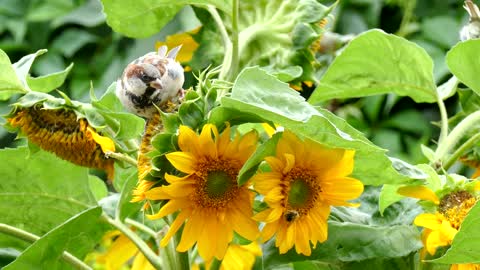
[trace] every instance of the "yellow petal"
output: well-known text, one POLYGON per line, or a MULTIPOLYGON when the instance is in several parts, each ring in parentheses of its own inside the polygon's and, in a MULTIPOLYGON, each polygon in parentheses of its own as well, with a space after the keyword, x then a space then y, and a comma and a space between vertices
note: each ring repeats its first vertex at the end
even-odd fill
POLYGON ((195 171, 195 165, 197 160, 195 156, 191 153, 187 152, 173 152, 165 155, 166 157, 175 168, 185 173, 190 174, 194 173, 195 171))
POLYGON ((286 174, 292 170, 295 165, 295 156, 291 154, 285 153, 283 156, 285 161, 285 165, 282 171, 283 174, 286 174))
POLYGON ((281 160, 275 157, 266 157, 265 160, 269 165, 271 167, 272 171, 282 173, 283 169, 285 166, 284 162, 281 160))
POLYGON ((167 233, 161 241, 160 244, 163 247, 165 247, 168 243, 172 236, 176 233, 187 218, 190 214, 190 211, 182 210, 178 215, 174 221, 171 225, 168 232, 167 233))
POLYGON ((202 154, 199 148, 199 140, 198 136, 192 129, 187 126, 181 126, 179 128, 178 145, 183 152, 188 152, 192 153, 195 157, 198 157, 202 155, 202 154))
POLYGON ((272 238, 275 233, 277 232, 278 226, 278 222, 272 222, 274 223, 269 223, 264 226, 261 233, 261 241, 264 242, 265 242, 272 238))
POLYGON ((437 215, 429 213, 424 213, 419 215, 415 218, 414 223, 415 225, 427 228, 433 230, 437 230, 441 227, 442 221, 437 215))
POLYGON ((295 245, 295 249, 298 254, 302 254, 306 256, 310 256, 311 255, 311 251, 308 238, 309 236, 308 231, 304 224, 300 221, 295 221, 296 225, 296 234, 295 245))
POLYGON ((193 39, 192 35, 198 33, 201 27, 198 27, 190 31, 167 36, 166 41, 164 42, 158 42, 155 44, 156 50, 163 45, 165 45, 169 48, 173 48, 179 45, 183 45, 181 49, 177 55, 176 60, 181 63, 189 62, 192 58, 195 51, 198 48, 199 44, 193 39))
POLYGON ((276 132, 276 128, 275 128, 270 125, 266 123, 262 123, 262 126, 269 137, 272 137, 275 132, 276 132))
POLYGON ((356 179, 347 177, 335 179, 330 179, 327 181, 322 181, 321 185, 322 191, 321 196, 324 201, 331 205, 338 206, 350 206, 353 204, 346 202, 349 200, 355 199, 359 197, 362 193, 364 188, 362 182, 356 179))
POLYGON ((143 254, 144 253, 140 252, 135 256, 135 258, 133 262, 131 270, 155 270, 155 267, 151 265, 149 261, 147 259, 143 254))
POLYGON ((126 236, 122 234, 114 241, 105 254, 97 258, 98 262, 103 262, 108 270, 120 269, 122 265, 123 265, 138 252, 138 250, 134 243, 129 240, 126 236))
POLYGON ((115 152, 115 145, 113 141, 109 138, 104 136, 102 136, 97 133, 90 127, 87 128, 87 129, 90 134, 91 134, 93 139, 96 143, 100 145, 101 148, 103 153, 110 152, 115 152))
POLYGON ((243 237, 247 239, 252 241, 256 239, 258 237, 259 233, 258 226, 255 221, 252 220, 250 216, 246 216, 242 214, 239 210, 235 209, 230 209, 229 213, 226 214, 231 218, 229 220, 233 226, 233 229, 243 237))
POLYGON ((253 176, 251 180, 254 184, 255 190, 261 194, 265 194, 269 192, 272 188, 276 187, 280 184, 282 177, 283 176, 279 173, 274 171, 274 172, 257 173, 257 174, 253 176))
POLYGON ((203 156, 209 156, 207 157, 217 158, 217 146, 212 136, 212 132, 218 134, 217 127, 211 124, 207 124, 203 126, 199 139, 200 150, 203 156))
POLYGON ((416 198, 422 200, 426 200, 431 201, 438 205, 439 203, 439 199, 434 192, 430 189, 424 186, 403 186, 405 187, 400 187, 397 191, 398 194, 409 197, 416 198))
POLYGON ((186 251, 194 245, 200 234, 204 233, 205 219, 201 214, 200 211, 195 211, 186 223, 184 228, 180 242, 177 247, 177 251, 182 252, 186 251))
POLYGON ((230 139, 231 131, 230 126, 227 122, 227 125, 225 129, 222 133, 222 134, 217 137, 216 144, 217 142, 218 154, 220 158, 226 154, 225 152, 227 148, 230 143, 230 139))

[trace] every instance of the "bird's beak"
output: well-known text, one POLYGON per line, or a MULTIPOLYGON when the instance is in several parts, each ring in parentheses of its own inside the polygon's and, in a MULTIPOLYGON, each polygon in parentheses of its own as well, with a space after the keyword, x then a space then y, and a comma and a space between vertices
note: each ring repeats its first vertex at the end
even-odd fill
POLYGON ((163 85, 161 80, 157 78, 157 79, 149 83, 150 86, 156 89, 163 89, 163 85))

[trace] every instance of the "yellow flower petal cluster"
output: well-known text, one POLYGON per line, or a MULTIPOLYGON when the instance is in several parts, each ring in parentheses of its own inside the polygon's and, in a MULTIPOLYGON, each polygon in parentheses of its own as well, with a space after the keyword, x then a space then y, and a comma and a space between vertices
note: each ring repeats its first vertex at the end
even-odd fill
POLYGON ((24 108, 18 109, 13 116, 6 120, 12 127, 19 128, 27 137, 30 141, 45 150, 54 153, 61 158, 78 165, 93 168, 105 170, 107 173, 108 179, 113 180, 114 166, 114 160, 106 157, 104 153, 116 151, 114 143, 110 138, 99 135, 89 124, 86 119, 77 119, 77 116, 73 110, 59 109, 54 110, 33 106, 35 107, 24 108))
POLYGON ((199 135, 188 127, 182 125, 179 129, 178 144, 181 151, 169 153, 166 157, 176 169, 186 174, 182 177, 166 174, 165 177, 169 185, 154 188, 145 193, 148 200, 169 200, 157 213, 148 217, 152 219, 160 218, 178 211, 177 217, 171 225, 169 230, 161 242, 163 246, 167 245, 171 237, 185 224, 177 251, 185 252, 196 243, 200 255, 205 261, 209 261, 214 257, 221 260, 226 252, 228 245, 232 240, 234 231, 243 237, 253 241, 258 237, 258 229, 257 224, 252 218, 253 192, 248 189, 248 185, 238 186, 237 181, 238 172, 245 162, 256 148, 258 135, 253 131, 241 136, 237 133, 232 141, 230 137, 230 127, 227 127, 221 135, 214 125, 206 124, 199 135))
POLYGON ((220 270, 251 270, 255 262, 256 257, 262 255, 261 249, 258 243, 255 241, 247 245, 231 244, 228 248, 224 258, 220 266, 220 270))
MULTIPOLYGON (((195 51, 200 45, 193 39, 192 35, 197 34, 201 27, 198 27, 190 31, 167 36, 166 41, 164 42, 156 42, 155 47, 157 51, 161 46, 165 45, 169 48, 173 48, 177 46, 182 45, 182 50, 178 54, 176 58, 177 62, 184 63, 189 62, 192 58, 195 51)), ((192 69, 188 66, 183 69, 187 72, 192 69)))
POLYGON ((134 243, 119 231, 115 230, 105 234, 104 238, 104 242, 109 240, 114 239, 109 246, 106 252, 96 258, 97 263, 104 266, 106 270, 117 270, 126 264, 134 257, 130 270, 155 270, 155 268, 151 265, 143 254, 138 249, 134 243))
MULTIPOLYGON (((438 206, 436 213, 423 213, 415 217, 414 224, 425 228, 422 234, 422 240, 425 249, 430 255, 434 255, 439 247, 443 247, 450 246, 462 223, 470 210, 475 204, 477 200, 470 192, 463 190, 452 192, 439 199, 435 193, 427 187, 423 186, 409 186, 398 189, 399 194, 423 200, 432 201, 438 206)), ((450 269, 480 269, 480 264, 453 264, 450 269)), ((480 187, 477 182, 474 187, 475 191, 480 187)), ((426 255, 422 252, 421 256, 423 259, 426 255)))
POLYGON ((256 174, 252 179, 256 191, 264 196, 264 200, 270 208, 257 214, 254 219, 267 223, 262 232, 262 240, 266 241, 276 235, 276 245, 281 253, 285 253, 295 245, 296 252, 307 256, 311 254, 310 242, 315 247, 318 242, 325 242, 328 233, 327 222, 330 211, 330 206, 357 206, 348 201, 359 197, 363 191, 363 185, 359 180, 349 177, 353 170, 354 162, 354 151, 341 149, 330 149, 310 140, 302 141, 291 132, 285 131, 278 143, 276 150, 276 156, 265 158, 272 171, 256 174))

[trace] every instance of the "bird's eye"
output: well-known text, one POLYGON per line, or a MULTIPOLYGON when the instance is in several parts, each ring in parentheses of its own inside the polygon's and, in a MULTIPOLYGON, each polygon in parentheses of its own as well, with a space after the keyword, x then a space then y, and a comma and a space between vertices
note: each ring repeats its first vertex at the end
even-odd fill
POLYGON ((140 78, 143 82, 147 83, 150 82, 154 80, 155 79, 145 74, 142 74, 140 78))

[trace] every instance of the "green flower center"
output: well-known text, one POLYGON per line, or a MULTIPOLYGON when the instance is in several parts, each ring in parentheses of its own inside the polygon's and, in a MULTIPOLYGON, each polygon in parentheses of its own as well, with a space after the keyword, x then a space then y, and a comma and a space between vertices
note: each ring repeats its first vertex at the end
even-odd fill
POLYGON ((209 171, 207 177, 207 182, 206 180, 205 190, 209 197, 212 198, 221 198, 231 189, 234 184, 234 183, 228 173, 227 173, 223 171, 209 171))
POLYGON ((311 189, 309 185, 302 179, 296 179, 290 184, 290 189, 288 193, 288 203, 290 207, 297 208, 301 208, 306 206, 306 205, 309 201, 311 193, 311 189))

